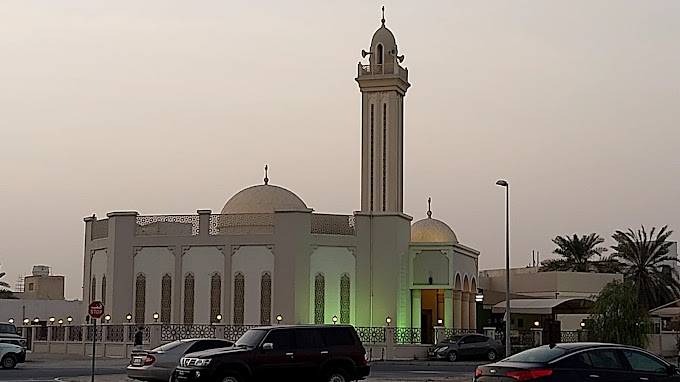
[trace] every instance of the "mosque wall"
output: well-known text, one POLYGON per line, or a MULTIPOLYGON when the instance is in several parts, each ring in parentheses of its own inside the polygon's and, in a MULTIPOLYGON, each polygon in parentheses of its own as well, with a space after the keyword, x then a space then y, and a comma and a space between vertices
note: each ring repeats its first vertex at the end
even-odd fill
MULTIPOLYGON (((172 277, 172 290, 175 290, 176 281, 175 278, 175 258, 173 253, 166 247, 144 247, 134 257, 134 271, 133 284, 139 275, 143 275, 145 279, 145 301, 144 318, 145 322, 153 322, 153 316, 154 312, 161 312, 162 305, 161 301, 162 281, 163 276, 167 274, 172 277)), ((132 294, 130 298, 133 303, 136 301, 136 288, 132 287, 132 294)), ((174 298, 172 302, 178 301, 174 298)))
MULTIPOLYGON (((205 247, 198 246, 192 247, 183 254, 182 259, 182 281, 180 282, 182 293, 179 300, 182 302, 182 314, 184 311, 184 300, 185 284, 184 280, 187 275, 193 275, 194 279, 194 284, 193 299, 194 303, 193 314, 193 322, 198 323, 207 323, 211 322, 211 306, 211 282, 214 275, 218 275, 219 279, 224 281, 224 255, 216 247, 208 246, 205 247)), ((221 294, 224 289, 224 282, 221 281, 220 296, 221 302, 221 294)))
POLYGON ((318 247, 313 251, 309 261, 310 276, 309 280, 310 298, 309 323, 332 323, 332 317, 337 316, 338 322, 354 324, 356 308, 355 300, 356 288, 356 260, 353 252, 345 247, 318 247), (343 316, 343 308, 349 308, 347 316, 343 316), (322 308, 318 313, 324 312, 318 318, 317 311, 322 308), (341 296, 349 290, 349 295, 341 296), (347 317, 350 322, 344 322, 347 317), (349 305, 345 305, 348 301, 349 305))
MULTIPOLYGON (((92 256, 90 279, 90 281, 94 280, 95 284, 94 289, 90 283, 90 290, 85 292, 89 294, 90 298, 95 297, 91 300, 97 300, 102 301, 102 288, 104 276, 107 274, 108 266, 108 254, 106 249, 102 249, 100 250, 96 250, 92 256), (94 296, 92 296, 93 288, 94 290, 94 296)), ((112 281, 110 275, 107 279, 107 282, 112 281)))
MULTIPOLYGON (((242 276, 244 282, 243 293, 243 323, 247 325, 261 324, 261 315, 262 277, 267 271, 272 278, 272 289, 276 285, 275 281, 274 264, 274 255, 271 249, 266 246, 240 246, 231 257, 231 274, 229 278, 232 287, 231 306, 239 310, 236 300, 240 299, 240 288, 235 287, 236 280, 242 276)), ((236 318, 234 314, 236 310, 232 309, 230 315, 233 323, 236 318)), ((272 315, 275 316, 270 307, 270 323, 273 319, 272 315)), ((271 304, 273 307, 273 292, 271 304)), ((236 315, 241 315, 238 311, 236 315)))
POLYGON ((414 285, 450 285, 452 277, 450 274, 449 258, 446 253, 449 251, 433 250, 424 250, 416 252, 413 259, 413 271, 412 276, 414 285))

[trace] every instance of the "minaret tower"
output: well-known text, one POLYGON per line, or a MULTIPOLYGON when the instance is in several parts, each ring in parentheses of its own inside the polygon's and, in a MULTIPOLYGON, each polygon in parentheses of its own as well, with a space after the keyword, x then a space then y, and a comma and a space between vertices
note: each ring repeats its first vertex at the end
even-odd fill
POLYGON ((369 52, 362 51, 362 57, 369 56, 369 65, 359 63, 357 80, 362 94, 362 154, 361 211, 365 213, 382 212, 403 212, 403 99, 410 85, 408 81, 408 70, 399 66, 405 56, 399 56, 395 39, 390 30, 385 27, 384 10, 383 6, 382 25, 373 35, 369 52))

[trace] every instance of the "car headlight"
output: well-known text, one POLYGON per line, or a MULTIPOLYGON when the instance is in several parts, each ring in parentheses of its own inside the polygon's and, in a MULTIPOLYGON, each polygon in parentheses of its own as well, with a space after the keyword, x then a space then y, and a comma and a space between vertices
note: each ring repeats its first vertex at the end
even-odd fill
POLYGON ((197 359, 195 365, 195 366, 200 367, 208 366, 211 361, 211 359, 207 358, 205 359, 197 359))

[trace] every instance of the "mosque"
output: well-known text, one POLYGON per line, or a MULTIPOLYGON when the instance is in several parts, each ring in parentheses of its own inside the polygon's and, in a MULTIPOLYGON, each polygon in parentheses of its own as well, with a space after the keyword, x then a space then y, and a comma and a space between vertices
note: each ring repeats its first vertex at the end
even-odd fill
POLYGON ((228 200, 219 214, 200 209, 195 215, 163 215, 145 216, 133 211, 107 213, 107 218, 85 217, 83 301, 101 300, 114 322, 213 323, 218 322, 236 325, 271 324, 279 319, 283 323, 346 323, 358 326, 392 326, 429 329, 436 325, 457 329, 476 329, 476 295, 479 251, 461 244, 453 230, 445 223, 433 217, 429 206, 426 217, 413 223, 413 218, 403 213, 404 98, 410 85, 394 36, 386 27, 383 15, 382 25, 373 35, 369 52, 362 51, 362 57, 368 56, 368 64, 359 62, 357 80, 362 98, 361 209, 348 215, 318 214, 292 191, 270 183, 265 169, 264 183, 240 190, 228 200))

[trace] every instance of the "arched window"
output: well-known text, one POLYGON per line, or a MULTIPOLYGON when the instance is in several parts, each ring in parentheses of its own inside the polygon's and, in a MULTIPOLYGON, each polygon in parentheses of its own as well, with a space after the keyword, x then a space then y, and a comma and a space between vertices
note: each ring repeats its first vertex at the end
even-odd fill
POLYGON ((350 324, 350 276, 346 273, 341 276, 340 285, 340 323, 345 324, 350 324))
POLYGON ((323 324, 325 320, 325 278, 322 273, 318 273, 315 277, 315 310, 314 320, 315 324, 323 324))
POLYGON ((142 325, 145 321, 145 308, 146 286, 146 279, 143 274, 139 274, 136 279, 135 298, 135 322, 142 325))
POLYGON ((171 295, 172 285, 172 278, 169 274, 165 274, 162 279, 161 292, 161 322, 166 323, 171 323, 171 311, 172 299, 171 295))
POLYGON ((235 325, 244 325, 244 305, 245 283, 244 275, 240 272, 236 272, 234 279, 234 316, 233 320, 235 325))
POLYGON ((184 324, 193 324, 194 320, 194 300, 195 290, 194 292, 195 280, 193 274, 186 274, 184 282, 184 324))
POLYGON ((96 301, 96 277, 93 276, 92 280, 91 291, 91 296, 90 301, 96 301))
POLYGON ((267 325, 271 323, 271 289, 272 285, 271 275, 268 271, 262 274, 261 281, 261 301, 260 323, 263 325, 267 325))
POLYGON ((211 282, 210 317, 210 322, 213 323, 217 322, 217 315, 221 313, 221 278, 220 274, 215 273, 211 278, 211 282))
POLYGON ((383 64, 383 48, 382 44, 378 44, 377 49, 378 50, 377 54, 378 64, 381 65, 383 64))
POLYGON ((106 304, 106 287, 107 289, 106 275, 103 275, 102 277, 101 296, 101 300, 104 305, 106 304))

